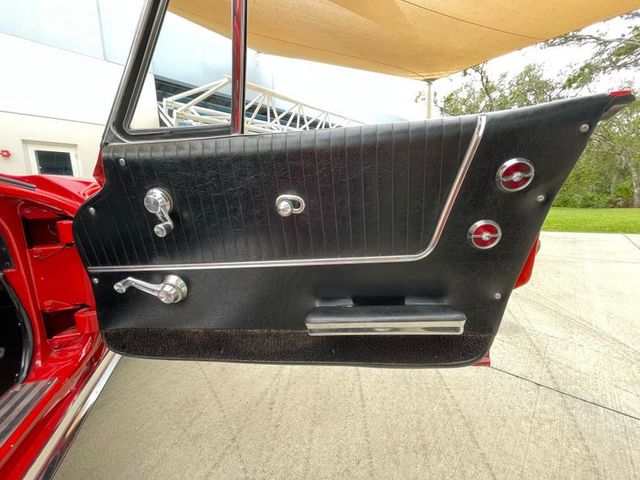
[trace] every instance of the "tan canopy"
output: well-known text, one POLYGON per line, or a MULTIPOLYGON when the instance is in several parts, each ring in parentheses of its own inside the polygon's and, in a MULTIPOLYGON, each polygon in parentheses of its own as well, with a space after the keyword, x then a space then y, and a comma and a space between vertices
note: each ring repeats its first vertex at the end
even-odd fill
MULTIPOLYGON (((321 62, 419 79, 439 78, 496 57, 618 15, 640 8, 640 0, 248 0, 248 47, 260 52, 321 62)), ((230 0, 170 0, 170 11, 229 38, 231 29, 230 0)))

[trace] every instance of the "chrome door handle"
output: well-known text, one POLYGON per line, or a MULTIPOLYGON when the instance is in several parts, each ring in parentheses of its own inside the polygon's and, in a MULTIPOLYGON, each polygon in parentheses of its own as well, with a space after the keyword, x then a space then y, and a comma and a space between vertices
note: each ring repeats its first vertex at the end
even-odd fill
POLYGON ((133 287, 144 292, 155 296, 166 304, 171 304, 180 302, 186 297, 188 290, 186 283, 180 278, 174 275, 166 275, 161 284, 154 284, 139 280, 132 277, 128 277, 114 284, 115 291, 122 294, 126 292, 129 287, 133 287))
POLYGON ((155 214, 158 219, 161 223, 154 226, 154 233, 159 237, 164 237, 170 233, 174 229, 174 224, 169 215, 173 208, 173 200, 169 193, 163 189, 159 188, 151 188, 146 194, 144 198, 144 206, 149 212, 155 214))

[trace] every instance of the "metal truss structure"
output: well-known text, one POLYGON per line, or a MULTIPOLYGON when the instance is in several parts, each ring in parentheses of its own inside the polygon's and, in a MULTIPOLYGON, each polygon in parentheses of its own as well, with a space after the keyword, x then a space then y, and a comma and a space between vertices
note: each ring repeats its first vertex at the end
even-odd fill
MULTIPOLYGON (((318 108, 247 81, 246 86, 246 101, 244 111, 245 133, 256 133, 294 131, 342 127, 363 124, 351 118, 318 108)), ((218 108, 211 108, 212 102, 207 102, 208 107, 201 105, 216 94, 220 94, 222 90, 231 83, 231 77, 225 75, 223 79, 167 97, 158 103, 159 116, 163 125, 170 127, 201 125, 229 125, 231 121, 231 112, 222 105, 218 108)))

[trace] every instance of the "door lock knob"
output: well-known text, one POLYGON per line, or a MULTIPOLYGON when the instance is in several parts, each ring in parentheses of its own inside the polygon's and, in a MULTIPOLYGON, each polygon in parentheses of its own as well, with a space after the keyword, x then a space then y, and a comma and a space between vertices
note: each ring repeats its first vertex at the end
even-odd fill
POLYGON ((182 279, 175 275, 166 275, 161 284, 154 284, 137 279, 132 277, 128 277, 114 284, 114 290, 119 293, 123 294, 127 291, 129 287, 133 287, 144 292, 155 296, 165 304, 172 304, 180 302, 186 297, 188 290, 186 283, 182 279))
POLYGON ((276 199, 276 209, 279 215, 283 217, 288 217, 293 214, 299 214, 303 212, 305 208, 305 203, 303 199, 296 195, 287 194, 281 195, 276 199))
POLYGON ((173 201, 169 193, 163 189, 159 188, 151 188, 146 194, 144 198, 144 205, 148 212, 155 214, 158 219, 161 223, 154 226, 154 232, 157 236, 162 238, 169 234, 174 229, 174 224, 169 215, 173 208, 173 201))

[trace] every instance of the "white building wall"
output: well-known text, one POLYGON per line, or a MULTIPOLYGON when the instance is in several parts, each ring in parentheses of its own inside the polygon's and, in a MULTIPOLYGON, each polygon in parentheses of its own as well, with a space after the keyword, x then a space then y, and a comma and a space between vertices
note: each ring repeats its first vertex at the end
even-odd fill
MULTIPOLYGON (((0 150, 8 150, 12 155, 8 158, 0 157, 0 173, 21 174, 35 173, 27 155, 27 145, 32 143, 75 148, 77 155, 79 176, 91 177, 99 150, 99 144, 130 46, 143 0, 0 0, 0 60, 3 70, 0 74, 0 150)), ((146 125, 157 125, 154 78, 149 74, 142 95, 140 112, 146 125)))
POLYGON ((102 125, 12 113, 0 112, 0 132, 4 132, 0 137, 0 148, 9 150, 12 157, 6 158, 0 157, 0 173, 20 175, 25 174, 37 174, 30 164, 27 152, 27 145, 31 143, 38 144, 49 144, 53 147, 58 146, 68 146, 76 149, 79 168, 78 177, 91 177, 93 169, 98 153, 98 143, 104 127, 102 125), (11 132, 7 136, 5 132, 11 132))
MULTIPOLYGON (((122 65, 5 34, 0 33, 0 64, 13 66, 0 74, 0 149, 11 151, 11 158, 0 158, 0 172, 15 174, 32 173, 25 147, 25 143, 58 143, 77 146, 81 176, 90 176, 97 158, 100 139, 122 74, 122 65)), ((157 124, 154 78, 149 74, 142 96, 140 113, 145 125, 157 124)))

